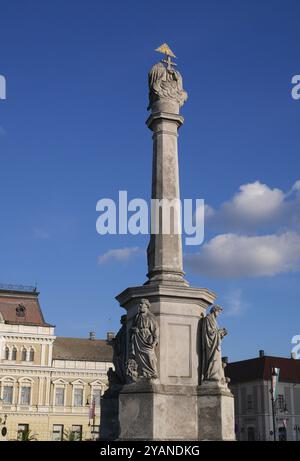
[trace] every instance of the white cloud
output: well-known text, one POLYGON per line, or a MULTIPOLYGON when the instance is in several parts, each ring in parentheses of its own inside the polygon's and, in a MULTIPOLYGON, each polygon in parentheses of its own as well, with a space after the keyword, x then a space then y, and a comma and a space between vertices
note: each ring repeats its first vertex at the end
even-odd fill
POLYGON ((248 304, 243 300, 242 295, 242 290, 239 288, 230 291, 229 294, 225 295, 224 298, 225 302, 224 303, 224 314, 227 316, 238 316, 242 314, 248 306, 248 304))
POLYGON ((296 271, 300 269, 300 235, 294 232, 287 232, 278 235, 250 236, 245 236, 233 234, 223 234, 215 237, 203 245, 199 253, 186 255, 185 258, 186 264, 193 272, 209 276, 222 277, 274 276, 275 275, 292 271, 296 271))
POLYGON ((126 261, 130 259, 130 257, 137 253, 138 253, 142 250, 138 247, 123 247, 125 248, 114 249, 110 250, 103 254, 99 256, 98 261, 99 264, 104 264, 111 260, 124 261, 126 261))
POLYGON ((285 227, 292 226, 299 229, 300 223, 299 215, 300 201, 300 179, 292 187, 290 191, 286 193, 277 188, 271 188, 267 185, 257 181, 239 186, 239 191, 229 200, 222 203, 218 210, 206 205, 206 225, 219 230, 226 231, 246 231, 250 232, 255 231, 259 228, 263 229, 272 227, 285 227))

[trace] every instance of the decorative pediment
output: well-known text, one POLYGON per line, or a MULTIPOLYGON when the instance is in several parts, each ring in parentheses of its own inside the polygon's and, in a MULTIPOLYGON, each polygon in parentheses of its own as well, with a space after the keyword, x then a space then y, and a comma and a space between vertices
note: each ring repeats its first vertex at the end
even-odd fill
POLYGON ((79 379, 76 380, 71 382, 71 383, 73 386, 76 385, 84 385, 86 384, 83 380, 79 379))
POLYGON ((0 381, 1 382, 10 383, 12 384, 16 382, 16 379, 10 376, 5 376, 1 378, 0 381))
POLYGON ((18 382, 24 384, 30 384, 34 383, 34 379, 33 379, 29 377, 23 377, 19 379, 18 382))
POLYGON ((52 383, 56 385, 68 385, 68 382, 61 378, 57 378, 59 379, 52 380, 52 383))
POLYGON ((95 380, 95 381, 89 383, 90 386, 92 387, 99 386, 101 387, 105 384, 99 380, 95 380))

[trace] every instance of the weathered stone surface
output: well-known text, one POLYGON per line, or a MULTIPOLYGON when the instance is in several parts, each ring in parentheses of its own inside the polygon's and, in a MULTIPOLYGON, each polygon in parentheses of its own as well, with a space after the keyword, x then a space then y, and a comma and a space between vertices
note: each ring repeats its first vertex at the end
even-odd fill
POLYGON ((129 288, 122 293, 116 298, 127 311, 127 327, 129 332, 141 299, 148 298, 151 304, 151 311, 156 317, 160 331, 158 344, 156 348, 158 373, 160 383, 166 385, 175 384, 197 386, 199 381, 199 324, 201 316, 209 305, 213 303, 215 296, 210 290, 180 286, 176 287, 163 285, 143 285, 145 286, 129 288))
MULTIPOLYGON (((190 287, 184 276, 182 258, 182 247, 181 234, 176 231, 180 228, 180 216, 178 208, 174 207, 173 227, 166 233, 160 227, 158 232, 151 234, 148 250, 148 281, 142 286, 128 288, 116 297, 120 304, 127 312, 127 336, 128 338, 142 298, 147 298, 151 305, 150 310, 155 317, 159 328, 159 340, 156 351, 158 373, 153 374, 151 379, 141 379, 122 388, 119 395, 119 404, 120 440, 234 440, 233 399, 226 385, 211 387, 203 383, 200 387, 201 321, 207 309, 215 300, 215 294, 207 289, 190 287)), ((178 130, 183 122, 183 117, 179 115, 179 108, 187 98, 182 86, 181 75, 173 70, 171 61, 167 58, 167 70, 160 65, 155 66, 150 73, 150 104, 151 114, 147 121, 147 125, 153 132, 153 152, 152 199, 178 201, 180 197, 179 187, 178 150, 177 144, 178 130)), ((166 214, 169 210, 162 208, 162 225, 166 214)))
POLYGON ((120 394, 120 422, 121 430, 120 439, 127 440, 197 440, 197 396, 196 387, 192 386, 164 386, 157 384, 140 383, 127 386, 125 386, 120 394))
POLYGON ((235 440, 234 423, 234 398, 226 385, 221 385, 211 382, 204 382, 198 389, 198 426, 199 430, 198 435, 198 440, 216 440, 233 441, 235 440))
MULTIPOLYGON (((174 214, 171 220, 169 233, 164 233, 163 229, 158 233, 152 233, 150 239, 147 252, 148 258, 148 273, 149 283, 161 283, 188 286, 188 282, 184 280, 183 264, 182 259, 182 241, 180 233, 176 233, 176 229, 180 229, 180 207, 178 206, 180 197, 179 186, 178 151, 177 143, 178 129, 182 124, 184 120, 182 116, 167 112, 163 112, 162 109, 166 109, 166 102, 157 101, 156 105, 159 112, 152 113, 147 121, 147 125, 153 132, 153 160, 152 183, 152 193, 151 198, 154 200, 162 200, 162 210, 160 222, 162 226, 169 220, 170 214, 169 206, 173 200, 174 208, 174 214)), ((152 209, 152 218, 155 214, 152 209)), ((153 201, 152 205, 159 203, 153 201)), ((154 225, 154 219, 152 219, 152 226, 154 225)))
POLYGON ((119 394, 122 386, 114 385, 110 385, 110 387, 104 394, 101 400, 101 415, 100 436, 100 440, 115 440, 119 438, 120 433, 119 410, 119 394))

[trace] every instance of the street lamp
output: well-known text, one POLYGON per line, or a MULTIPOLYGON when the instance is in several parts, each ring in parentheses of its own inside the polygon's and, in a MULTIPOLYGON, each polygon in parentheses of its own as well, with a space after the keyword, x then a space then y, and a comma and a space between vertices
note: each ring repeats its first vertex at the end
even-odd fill
MULTIPOLYGON (((273 429, 274 430, 269 433, 273 432, 274 441, 276 441, 276 400, 274 396, 274 388, 272 384, 270 391, 271 395, 272 412, 273 428, 273 429)), ((276 378, 277 376, 277 372, 276 374, 275 369, 272 369, 272 383, 275 376, 276 378)))
POLYGON ((296 441, 298 441, 298 435, 300 432, 300 426, 297 424, 295 424, 294 429, 296 433, 296 441))
POLYGON ((92 431, 91 430, 93 439, 95 438, 95 426, 96 410, 96 406, 95 397, 91 394, 90 393, 87 397, 86 406, 89 406, 89 424, 87 425, 91 426, 90 421, 92 418, 92 426, 93 430, 92 431))
MULTIPOLYGON (((6 436, 7 432, 6 424, 7 422, 8 415, 6 414, 5 413, 4 418, 3 422, 1 416, 0 419, 0 425, 3 426, 1 430, 1 434, 4 438, 6 436)), ((1 406, 3 405, 4 399, 2 398, 0 398, 1 406)))

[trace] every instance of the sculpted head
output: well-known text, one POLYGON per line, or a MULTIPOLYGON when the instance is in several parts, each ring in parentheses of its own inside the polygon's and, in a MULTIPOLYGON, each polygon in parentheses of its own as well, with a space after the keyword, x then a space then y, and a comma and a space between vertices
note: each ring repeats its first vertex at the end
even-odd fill
POLYGON ((139 312, 141 313, 145 313, 149 310, 150 306, 150 303, 148 299, 142 298, 144 299, 141 299, 139 306, 139 312))
POLYGON ((126 325, 127 317, 127 315, 125 314, 123 315, 122 315, 120 320, 121 324, 122 325, 126 325))
POLYGON ((221 306, 217 305, 213 305, 210 310, 210 313, 214 314, 216 318, 223 310, 223 308, 221 306))

